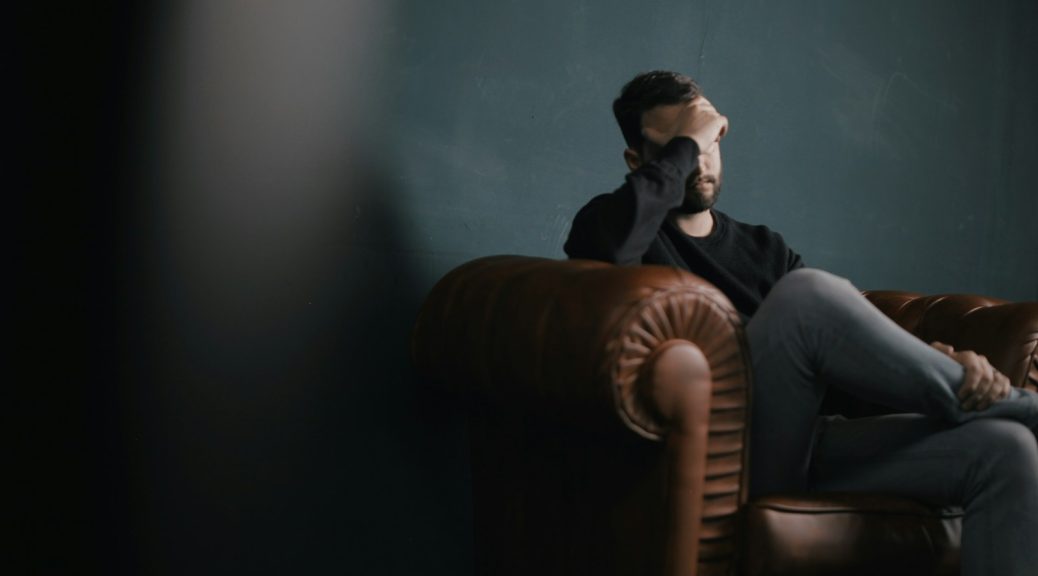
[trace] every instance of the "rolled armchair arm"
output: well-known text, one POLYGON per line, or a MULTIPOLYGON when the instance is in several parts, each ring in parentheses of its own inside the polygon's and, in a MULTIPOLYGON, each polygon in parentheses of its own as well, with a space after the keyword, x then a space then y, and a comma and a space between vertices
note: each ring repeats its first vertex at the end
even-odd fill
POLYGON ((740 319, 726 297, 709 283, 689 273, 663 266, 619 267, 595 261, 566 261, 514 256, 493 256, 472 261, 448 273, 432 290, 422 308, 412 336, 412 358, 422 373, 498 404, 574 417, 618 420, 643 437, 660 440, 667 432, 671 415, 667 414, 672 391, 660 390, 652 377, 652 361, 675 340, 688 341, 700 349, 708 365, 716 416, 711 418, 711 426, 742 426, 748 397, 749 362, 740 319))
POLYGON ((687 272, 660 266, 620 267, 593 261, 563 261, 513 256, 497 256, 476 260, 451 271, 434 287, 424 303, 412 336, 412 360, 426 375, 505 410, 556 418, 586 430, 629 430, 645 438, 662 442, 665 476, 660 495, 667 501, 663 569, 666 575, 727 573, 733 561, 737 511, 746 498, 750 360, 739 316, 725 296, 709 283, 687 272))
POLYGON ((924 296, 916 293, 897 291, 869 291, 864 293, 870 301, 902 327, 927 342, 940 341, 962 350, 972 350, 987 357, 993 366, 1005 374, 1014 386, 1038 389, 1038 302, 1012 302, 972 295, 946 295, 924 296))

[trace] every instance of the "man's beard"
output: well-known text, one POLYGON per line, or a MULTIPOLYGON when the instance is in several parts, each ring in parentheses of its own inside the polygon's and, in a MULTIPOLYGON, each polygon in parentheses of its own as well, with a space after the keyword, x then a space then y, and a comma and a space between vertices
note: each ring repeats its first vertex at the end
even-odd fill
POLYGON ((716 202, 720 194, 721 184, 719 176, 708 175, 703 177, 694 176, 686 183, 685 196, 683 203, 677 209, 678 212, 684 214, 694 214, 703 212, 710 209, 716 202), (708 182, 712 184, 712 189, 708 191, 700 190, 696 184, 697 181, 708 182))

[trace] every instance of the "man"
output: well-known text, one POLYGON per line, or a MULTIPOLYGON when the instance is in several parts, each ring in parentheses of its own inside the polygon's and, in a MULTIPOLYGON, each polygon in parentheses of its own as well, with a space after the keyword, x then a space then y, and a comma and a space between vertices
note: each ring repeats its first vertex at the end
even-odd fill
POLYGON ((576 216, 565 249, 570 258, 593 258, 623 265, 662 264, 687 269, 713 283, 727 295, 745 320, 754 374, 750 487, 752 495, 812 490, 898 493, 937 504, 963 506, 962 574, 1032 575, 1038 562, 1038 458, 1038 396, 1015 388, 981 356, 937 343, 926 345, 881 314, 847 281, 807 267, 777 232, 742 223, 713 208, 722 187, 721 143, 729 123, 702 94, 693 80, 677 73, 657 71, 639 75, 627 84, 613 107, 628 147, 623 154, 630 171, 619 190, 593 198, 576 216), (827 386, 835 386, 865 400, 892 407, 904 413, 863 419, 824 418, 817 415, 827 386))

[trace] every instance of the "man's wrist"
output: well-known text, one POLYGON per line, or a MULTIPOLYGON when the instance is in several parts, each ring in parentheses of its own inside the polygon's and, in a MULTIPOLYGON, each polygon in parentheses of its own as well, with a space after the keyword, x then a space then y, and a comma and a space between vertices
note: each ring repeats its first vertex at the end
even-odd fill
POLYGON ((658 158, 667 161, 679 169, 682 173, 691 174, 698 166, 698 158, 700 153, 700 149, 696 141, 688 136, 680 135, 672 138, 660 151, 658 158))

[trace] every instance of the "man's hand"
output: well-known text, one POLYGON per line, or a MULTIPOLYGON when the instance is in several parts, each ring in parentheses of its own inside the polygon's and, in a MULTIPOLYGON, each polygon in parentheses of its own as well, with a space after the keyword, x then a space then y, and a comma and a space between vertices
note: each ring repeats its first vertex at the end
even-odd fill
POLYGON ((952 346, 939 342, 932 342, 931 346, 964 366, 966 375, 957 395, 963 411, 984 411, 994 402, 1005 398, 1009 395, 1011 388, 1008 378, 993 367, 984 356, 979 355, 972 351, 956 351, 952 346))
POLYGON ((720 114, 704 96, 698 96, 689 102, 672 108, 668 106, 660 107, 659 117, 654 116, 650 118, 648 113, 643 118, 643 136, 661 147, 677 136, 686 136, 695 140, 701 152, 705 152, 725 135, 728 129, 728 119, 720 114))

